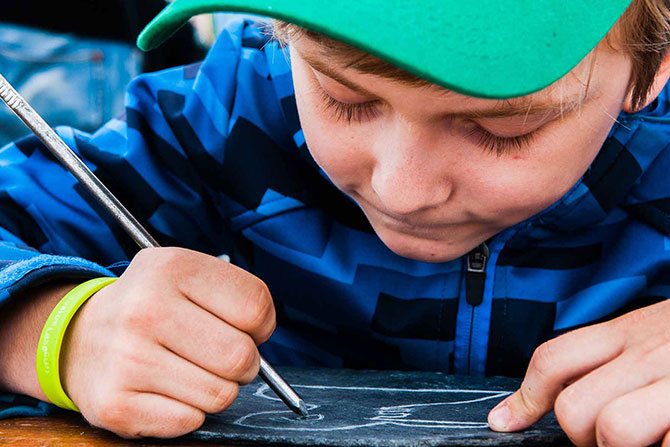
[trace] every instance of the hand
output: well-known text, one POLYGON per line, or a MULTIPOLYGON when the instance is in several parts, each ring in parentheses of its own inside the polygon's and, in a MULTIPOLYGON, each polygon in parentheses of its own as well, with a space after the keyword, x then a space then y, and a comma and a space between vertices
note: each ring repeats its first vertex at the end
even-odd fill
POLYGON ((543 344, 535 351, 520 389, 505 400, 489 414, 489 424, 495 431, 515 431, 524 429, 536 422, 546 413, 553 409, 561 426, 573 443, 579 446, 607 446, 644 447, 662 440, 663 447, 670 447, 670 319, 670 302, 662 302, 627 314, 611 321, 572 331, 543 344))
POLYGON ((119 279, 92 296, 77 313, 66 333, 61 358, 61 376, 66 392, 91 424, 112 431, 126 439, 148 436, 163 438, 179 436, 196 429, 203 423, 206 413, 218 413, 231 405, 237 395, 239 384, 249 383, 258 374, 260 359, 256 346, 269 338, 275 327, 274 307, 268 289, 262 281, 242 269, 211 256, 179 248, 142 249, 119 279))

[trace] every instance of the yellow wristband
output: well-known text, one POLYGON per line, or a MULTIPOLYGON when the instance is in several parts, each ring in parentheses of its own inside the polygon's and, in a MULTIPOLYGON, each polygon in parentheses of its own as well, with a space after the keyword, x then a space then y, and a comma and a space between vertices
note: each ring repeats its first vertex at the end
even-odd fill
POLYGON ((59 356, 63 339, 68 325, 75 313, 89 297, 102 288, 118 279, 116 278, 105 277, 90 280, 79 285, 66 294, 55 307, 48 318, 41 334, 37 350, 36 365, 38 379, 43 392, 52 403, 62 408, 80 411, 63 390, 59 374, 59 356))

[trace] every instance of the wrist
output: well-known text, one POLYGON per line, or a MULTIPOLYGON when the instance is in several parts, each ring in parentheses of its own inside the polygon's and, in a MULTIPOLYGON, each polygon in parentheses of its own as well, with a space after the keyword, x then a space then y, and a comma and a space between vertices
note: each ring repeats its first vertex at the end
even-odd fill
POLYGON ((117 278, 104 277, 87 281, 70 290, 56 305, 45 322, 38 344, 36 359, 36 368, 38 380, 41 388, 48 400, 59 407, 77 411, 78 409, 65 392, 60 379, 60 354, 65 333, 71 320, 82 305, 97 291, 117 280, 117 278))
POLYGON ((40 335, 47 318, 60 299, 76 286, 76 283, 65 283, 59 281, 41 285, 12 297, 10 301, 3 304, 2 311, 3 315, 0 333, 0 388, 8 392, 27 395, 42 400, 47 400, 39 385, 36 372, 35 355, 40 335))

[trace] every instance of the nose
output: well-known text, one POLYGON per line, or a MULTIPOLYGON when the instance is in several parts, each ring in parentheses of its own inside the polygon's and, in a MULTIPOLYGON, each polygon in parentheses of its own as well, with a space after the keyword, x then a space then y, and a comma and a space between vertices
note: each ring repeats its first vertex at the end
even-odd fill
POLYGON ((387 212, 398 215, 408 215, 439 206, 448 200, 451 195, 453 188, 449 163, 445 153, 446 149, 439 146, 440 139, 429 130, 404 122, 397 122, 392 132, 385 133, 386 137, 377 140, 375 150, 376 163, 371 178, 371 186, 387 212))

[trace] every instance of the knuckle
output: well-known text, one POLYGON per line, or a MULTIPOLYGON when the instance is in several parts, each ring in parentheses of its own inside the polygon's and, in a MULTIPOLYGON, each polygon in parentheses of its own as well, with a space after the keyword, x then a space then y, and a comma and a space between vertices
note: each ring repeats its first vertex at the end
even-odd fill
POLYGON ((179 262, 181 258, 189 253, 189 250, 184 249, 179 247, 158 247, 150 249, 154 251, 154 260, 160 260, 159 265, 171 265, 175 262, 179 262))
POLYGON ((259 335, 257 341, 259 344, 263 343, 269 339, 275 330, 277 325, 276 318, 273 311, 273 314, 270 321, 259 335))
POLYGON ((542 343, 534 352, 529 365, 529 369, 533 369, 537 374, 544 378, 550 377, 555 366, 554 364, 555 354, 555 342, 552 340, 542 343))
POLYGON ((576 403, 572 391, 571 393, 568 388, 559 394, 555 402, 554 411, 557 419, 562 428, 573 438, 575 434, 582 431, 584 420, 584 415, 578 410, 582 407, 576 403))
POLYGON ((250 368, 246 372, 244 375, 239 378, 238 382, 243 385, 251 383, 258 374, 260 369, 260 354, 255 350, 254 357, 254 361, 250 368))
POLYGON ((601 411, 596 420, 596 436, 599 445, 636 445, 636 440, 634 436, 635 430, 630 430, 629 423, 630 419, 628 415, 629 411, 621 405, 615 401, 609 404, 601 411))
POLYGON ((177 417, 174 421, 174 426, 177 431, 176 435, 186 434, 196 430, 204 423, 206 415, 203 411, 194 410, 186 413, 177 417))
POLYGON ((137 255, 133 261, 138 263, 143 269, 146 269, 145 273, 151 274, 152 273, 168 271, 169 272, 178 272, 182 268, 189 264, 183 260, 191 253, 189 250, 177 247, 154 247, 142 249, 137 255))
POLYGON ((248 372, 253 369, 257 361, 258 353, 255 345, 251 339, 247 337, 244 337, 242 342, 239 343, 236 349, 234 349, 231 355, 231 364, 228 375, 233 379, 238 380, 247 375, 248 372))
POLYGON ((125 342, 119 342, 117 348, 115 348, 115 356, 118 360, 118 365, 109 373, 115 373, 119 376, 132 378, 139 371, 148 370, 152 370, 154 365, 152 363, 146 352, 143 351, 138 343, 134 343, 130 340, 125 342))
POLYGON ((659 340, 655 338, 651 338, 640 343, 636 348, 637 353, 635 361, 637 368, 643 371, 656 369, 657 365, 665 363, 670 355, 670 345, 664 340, 659 340))
POLYGON ((146 334, 151 332, 153 328, 163 320, 162 314, 160 310, 161 306, 154 305, 153 295, 149 293, 145 294, 137 293, 120 312, 119 318, 119 322, 122 327, 129 332, 146 334))
POLYGON ((211 395, 213 396, 211 404, 206 411, 209 413, 217 413, 222 411, 229 407, 235 400, 239 392, 239 388, 237 384, 230 382, 224 382, 224 384, 220 385, 213 390, 211 395))
POLYGON ((103 398, 93 413, 94 425, 107 429, 121 435, 130 436, 129 423, 129 418, 132 409, 122 399, 114 397, 103 398))
POLYGON ((262 326, 265 322, 274 317, 274 304, 269 290, 266 284, 261 279, 256 279, 249 288, 245 302, 245 306, 247 318, 246 325, 250 328, 256 328, 262 326))

